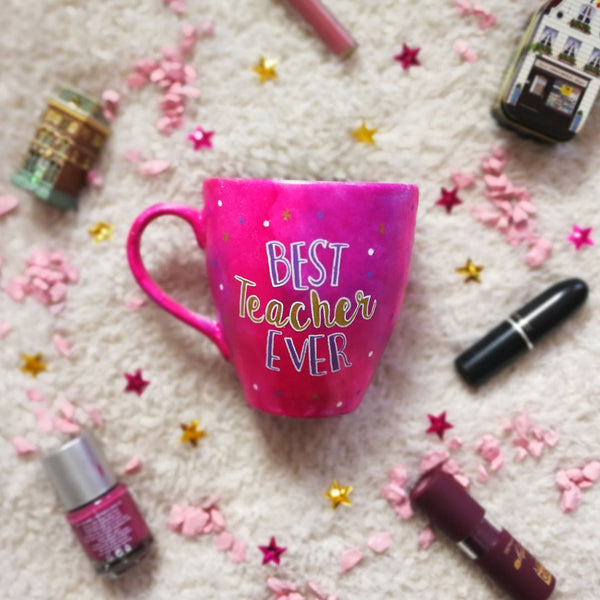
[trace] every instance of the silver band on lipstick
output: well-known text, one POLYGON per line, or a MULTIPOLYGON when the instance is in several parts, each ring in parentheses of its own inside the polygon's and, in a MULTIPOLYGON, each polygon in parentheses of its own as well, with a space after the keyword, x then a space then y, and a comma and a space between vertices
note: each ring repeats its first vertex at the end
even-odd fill
POLYGON ((507 320, 516 332, 520 335, 527 345, 530 351, 534 348, 534 345, 529 338, 527 334, 521 325, 519 321, 515 321, 511 316, 507 320))

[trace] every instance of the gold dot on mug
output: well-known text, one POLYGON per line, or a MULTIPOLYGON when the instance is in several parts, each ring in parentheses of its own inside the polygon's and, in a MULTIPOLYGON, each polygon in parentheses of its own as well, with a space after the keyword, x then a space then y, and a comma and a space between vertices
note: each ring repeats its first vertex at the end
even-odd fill
POLYGON ((263 223, 264 228, 265 227, 269 227, 270 226, 270 222, 267 220, 266 219, 263 223))

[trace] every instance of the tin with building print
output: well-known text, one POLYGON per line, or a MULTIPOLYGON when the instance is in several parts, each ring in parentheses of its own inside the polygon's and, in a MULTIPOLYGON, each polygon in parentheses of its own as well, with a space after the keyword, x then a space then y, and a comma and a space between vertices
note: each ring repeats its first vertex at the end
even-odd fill
POLYGON ((492 112, 499 123, 526 135, 547 142, 559 142, 571 140, 583 127, 592 109, 600 88, 600 11, 597 0, 551 0, 544 3, 531 19, 510 67, 507 72, 492 112))

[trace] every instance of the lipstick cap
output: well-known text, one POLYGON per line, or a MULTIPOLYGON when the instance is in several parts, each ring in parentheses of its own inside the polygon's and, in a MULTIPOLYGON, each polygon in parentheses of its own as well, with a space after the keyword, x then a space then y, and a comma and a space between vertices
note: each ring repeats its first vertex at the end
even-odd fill
POLYGON ((70 441, 42 458, 42 465, 46 474, 67 511, 73 510, 91 502, 107 492, 118 483, 117 479, 106 459, 97 441, 90 433, 86 432, 81 436, 70 441))
POLYGON ((412 503, 423 511, 429 517, 433 524, 443 531, 456 543, 460 542, 472 535, 484 519, 485 511, 452 476, 441 469, 437 468, 424 474, 415 485, 410 496, 412 503))
POLYGON ((583 304, 588 294, 588 288, 584 280, 572 278, 562 281, 547 289, 511 315, 508 319, 489 332, 480 340, 457 357, 454 364, 458 372, 468 384, 478 386, 532 348, 537 341, 565 320, 583 304))

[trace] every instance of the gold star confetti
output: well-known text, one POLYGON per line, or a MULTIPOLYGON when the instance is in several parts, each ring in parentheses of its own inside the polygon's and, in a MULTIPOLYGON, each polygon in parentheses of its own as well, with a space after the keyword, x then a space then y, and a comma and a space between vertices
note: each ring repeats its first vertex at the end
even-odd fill
POLYGON ((112 239, 113 229, 114 231, 114 226, 101 221, 95 225, 87 230, 93 238, 96 243, 103 241, 107 241, 112 239))
POLYGON ((32 356, 31 355, 23 354, 21 356, 24 364, 21 367, 21 371, 30 375, 35 378, 41 372, 47 370, 47 366, 43 361, 43 356, 39 353, 32 356))
POLYGON ((470 281, 481 282, 479 273, 484 269, 484 266, 479 266, 474 264, 469 257, 464 267, 456 268, 456 272, 462 275, 466 276, 464 282, 467 283, 470 281))
POLYGON ((282 212, 282 216, 284 221, 288 221, 291 217, 292 216, 290 211, 289 208, 287 208, 282 212))
POLYGON ((252 70, 259 75, 259 83, 262 84, 266 81, 270 79, 276 79, 278 76, 276 72, 276 68, 277 62, 271 59, 267 59, 261 55, 258 64, 253 67, 252 70))
POLYGON ((332 508, 336 509, 338 505, 343 504, 349 506, 353 505, 352 504, 348 497, 351 492, 352 492, 353 488, 352 486, 341 486, 337 480, 333 480, 330 489, 323 495, 330 500, 332 504, 332 508))
POLYGON ((194 419, 190 424, 180 424, 183 434, 179 441, 182 443, 190 442, 193 446, 197 447, 198 440, 206 436, 206 432, 202 429, 198 429, 200 423, 198 419, 194 419))
POLYGON ((378 129, 368 129, 364 121, 359 128, 351 131, 352 136, 360 143, 372 145, 376 145, 376 143, 373 136, 377 133, 378 129))

